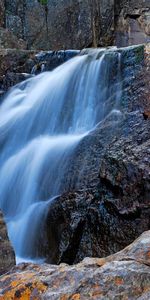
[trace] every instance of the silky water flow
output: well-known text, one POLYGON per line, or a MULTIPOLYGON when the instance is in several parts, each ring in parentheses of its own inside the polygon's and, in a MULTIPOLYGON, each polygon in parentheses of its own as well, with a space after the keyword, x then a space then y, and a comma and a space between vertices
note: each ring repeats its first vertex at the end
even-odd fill
MULTIPOLYGON (((4 214, 8 229, 10 239, 15 250, 17 261, 29 261, 34 259, 37 252, 35 240, 37 236, 51 201, 58 195, 63 194, 63 180, 73 154, 81 139, 109 114, 114 110, 118 111, 121 94, 121 74, 120 67, 121 57, 118 51, 112 50, 88 50, 65 63, 51 72, 44 72, 21 83, 12 88, 5 98, 0 108, 0 144, 1 148, 0 157, 0 181, 1 185, 0 194, 0 207, 4 214), (114 74, 116 74, 114 80, 112 80, 114 74)), ((84 164, 84 160, 81 166, 83 170, 84 164)))

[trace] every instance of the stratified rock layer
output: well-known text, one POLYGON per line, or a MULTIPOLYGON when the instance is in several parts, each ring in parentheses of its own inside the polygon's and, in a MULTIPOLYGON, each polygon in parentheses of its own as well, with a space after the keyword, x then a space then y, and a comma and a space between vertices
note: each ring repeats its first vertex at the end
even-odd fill
POLYGON ((5 273, 10 270, 10 268, 14 266, 15 264, 15 255, 12 247, 8 238, 6 225, 3 218, 2 212, 0 210, 0 275, 1 275, 5 273))
POLYGON ((43 265, 23 264, 16 267, 7 275, 2 276, 0 282, 0 299, 7 299, 11 300, 16 299, 27 299, 25 300, 33 299, 66 300, 85 300, 89 299, 106 300, 106 299, 111 300, 115 299, 118 300, 130 299, 135 300, 148 300, 150 296, 150 231, 147 231, 140 236, 135 242, 120 252, 107 258, 99 258, 84 259, 84 261, 79 264, 72 266, 61 264, 60 266, 48 265, 43 265))

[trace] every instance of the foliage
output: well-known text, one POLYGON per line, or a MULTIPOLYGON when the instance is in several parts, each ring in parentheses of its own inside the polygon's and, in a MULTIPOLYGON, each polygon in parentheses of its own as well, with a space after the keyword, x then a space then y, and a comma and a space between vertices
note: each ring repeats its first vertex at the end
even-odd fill
POLYGON ((48 0, 38 0, 40 4, 45 5, 49 4, 48 3, 48 0))

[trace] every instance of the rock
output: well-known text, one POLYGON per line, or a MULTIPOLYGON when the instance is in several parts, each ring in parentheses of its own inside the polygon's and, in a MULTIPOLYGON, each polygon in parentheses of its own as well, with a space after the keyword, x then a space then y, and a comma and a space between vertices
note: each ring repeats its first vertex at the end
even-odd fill
MULTIPOLYGON (((149 150, 150 146, 150 121, 145 121, 141 113, 128 113, 125 119, 118 123, 119 129, 112 129, 112 122, 108 125, 101 124, 102 127, 98 129, 92 136, 84 139, 75 155, 74 165, 74 170, 70 172, 72 181, 79 182, 78 189, 72 184, 72 192, 66 193, 60 197, 55 199, 51 205, 47 216, 44 235, 41 232, 40 242, 44 249, 40 245, 39 252, 46 258, 48 262, 55 263, 65 262, 70 264, 81 261, 85 256, 105 256, 116 252, 122 249, 136 238, 145 230, 149 230, 150 220, 150 205, 149 201, 150 193, 150 154, 149 150), (80 172, 83 159, 88 162, 88 166, 84 165, 84 171, 80 172), (100 167, 99 180, 97 172, 99 165, 100 167), (107 136, 107 142, 104 137, 107 136), (78 173, 75 172, 77 167, 78 173)), ((65 175, 65 182, 67 182, 69 176, 65 175)))
POLYGON ((66 62, 70 59, 74 57, 80 53, 80 51, 78 50, 69 50, 63 51, 65 50, 62 50, 58 51, 42 51, 35 55, 35 64, 31 72, 37 74, 43 71, 50 71, 62 64, 66 62))
POLYGON ((1 27, 0 28, 0 50, 1 48, 8 49, 6 48, 22 49, 26 49, 27 46, 26 43, 23 39, 18 39, 12 32, 7 29, 5 29, 1 27))
POLYGON ((72 1, 68 0, 57 1, 59 0, 48 1, 47 6, 40 4, 40 1, 29 1, 29 0, 17 2, 16 0, 11 1, 7 0, 6 5, 6 18, 7 28, 11 30, 17 37, 25 39, 28 43, 28 48, 35 49, 49 50, 50 49, 54 50, 67 49, 81 49, 85 47, 94 46, 101 44, 111 45, 114 17, 112 13, 113 9, 113 1, 107 0, 100 2, 95 0, 91 2, 87 0, 76 0, 72 1))
POLYGON ((5 9, 4 0, 0 0, 0 27, 3 27, 4 25, 5 13, 5 9))
POLYGON ((81 52, 77 50, 55 51, 45 51, 39 52, 28 50, 3 49, 0 49, 0 90, 1 90, 0 94, 0 98, 2 98, 4 94, 8 89, 16 84, 33 76, 34 75, 39 73, 43 71, 50 71, 52 70, 61 64, 67 61, 80 53, 81 52))
POLYGON ((34 57, 37 52, 35 51, 22 50, 8 49, 0 49, 0 77, 1 77, 7 73, 7 71, 12 72, 20 72, 30 73, 34 64, 34 57), (28 64, 28 63, 30 59, 30 64, 28 64), (33 62, 32 60, 33 58, 33 62))
MULTIPOLYGON (((77 55, 80 54, 80 50, 52 51, 42 51, 40 52, 28 50, 24 50, 6 49, 0 49, 0 89, 7 91, 9 87, 10 87, 29 77, 29 74, 37 74, 43 71, 50 71, 52 70, 61 64, 67 61, 77 55), (28 76, 24 75, 26 72, 28 76)), ((136 47, 131 47, 124 49, 117 50, 122 53, 122 68, 126 73, 122 74, 128 78, 132 75, 131 69, 134 64, 137 69, 141 67, 142 63, 142 59, 144 61, 144 46, 134 46, 136 47)), ((128 79, 123 83, 129 84, 128 79)), ((90 50, 85 50, 81 53, 85 53, 90 50)))
POLYGON ((56 299, 65 300, 94 299, 101 300, 110 299, 108 300, 119 299, 148 300, 150 295, 150 231, 147 231, 140 236, 137 240, 122 251, 110 257, 104 258, 87 258, 79 264, 71 266, 64 264, 58 266, 45 264, 41 265, 23 264, 13 268, 8 275, 2 275, 0 283, 0 299, 56 299))
MULTIPOLYGON (((149 97, 145 96, 147 89, 146 81, 143 91, 143 74, 146 74, 147 66, 143 66, 143 46, 119 50, 122 54, 121 65, 125 80, 123 80, 123 92, 121 96, 121 114, 112 113, 108 116, 88 135, 81 141, 77 148, 62 182, 64 194, 54 200, 51 204, 47 213, 45 227, 37 239, 39 254, 47 258, 47 262, 54 263, 58 263, 63 262, 71 264, 81 261, 86 256, 107 256, 120 250, 130 243, 144 231, 149 229, 150 213, 149 197, 150 191, 149 179, 150 169, 149 159, 150 131, 150 124, 149 119, 144 121, 143 112, 143 108, 149 106, 149 97), (135 89, 136 93, 130 92, 135 89)), ((147 81, 149 77, 147 72, 147 81)), ((111 77, 111 81, 115 73, 111 77)))
POLYGON ((150 42, 150 5, 149 0, 129 0, 128 2, 125 0, 111 0, 99 1, 95 0, 91 1, 87 0, 67 0, 57 1, 59 0, 48 1, 46 5, 42 5, 40 1, 33 0, 32 2, 28 0, 23 1, 11 0, 5 1, 1 0, 0 4, 2 8, 1 12, 2 16, 1 26, 5 26, 10 31, 19 39, 23 39, 27 44, 28 49, 48 50, 73 49, 81 49, 86 47, 109 46, 115 44, 119 46, 125 46, 142 43, 150 42))
POLYGON ((150 42, 150 5, 149 0, 144 1, 140 1, 128 0, 128 5, 126 1, 122 1, 121 0, 119 4, 117 0, 116 2, 115 17, 116 21, 115 32, 115 43, 119 46, 125 46, 129 45, 140 44, 148 42, 150 42))
POLYGON ((0 275, 1 275, 9 271, 15 264, 15 255, 13 249, 11 245, 8 237, 6 225, 3 218, 2 212, 0 210, 0 275))
POLYGON ((150 118, 150 111, 144 111, 143 115, 145 120, 148 120, 146 119, 150 118))
POLYGON ((23 80, 27 79, 27 78, 32 75, 30 74, 35 62, 34 59, 36 52, 34 51, 23 50, 7 49, 0 49, 0 88, 2 92, 3 97, 5 95, 4 94, 9 88, 23 80), (27 76, 26 72, 27 73, 29 74, 27 76))
POLYGON ((4 94, 7 90, 15 85, 32 77, 34 76, 32 74, 24 73, 19 73, 7 71, 7 72, 2 78, 2 85, 3 91, 2 96, 4 96, 4 94))

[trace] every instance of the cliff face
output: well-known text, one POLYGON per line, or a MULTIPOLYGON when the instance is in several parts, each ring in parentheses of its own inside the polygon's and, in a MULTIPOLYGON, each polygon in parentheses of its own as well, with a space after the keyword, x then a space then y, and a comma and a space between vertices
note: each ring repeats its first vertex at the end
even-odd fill
POLYGON ((129 0, 127 1, 124 0, 120 1, 116 1, 115 8, 115 43, 119 46, 125 46, 134 44, 138 44, 148 42, 150 41, 150 1, 148 0, 129 0))
POLYGON ((49 0, 47 5, 40 4, 40 1, 35 0, 31 1, 27 0, 6 0, 4 6, 4 0, 0 0, 0 26, 4 26, 12 32, 18 39, 22 39, 27 42, 23 46, 32 49, 50 49, 54 50, 71 48, 81 49, 85 47, 98 46, 106 46, 114 44, 118 44, 120 46, 125 46, 150 41, 150 4, 149 0, 144 1, 124 0, 79 0, 64 0, 60 1, 56 0, 49 0))
POLYGON ((42 5, 36 0, 31 1, 25 0, 27 1, 6 0, 6 6, 7 12, 5 17, 6 19, 6 26, 16 35, 20 38, 27 40, 29 48, 55 49, 82 48, 92 46, 97 46, 99 43, 99 38, 101 35, 101 42, 106 39, 106 31, 107 33, 107 41, 111 37, 111 33, 108 33, 110 26, 113 22, 113 16, 112 14, 114 2, 113 0, 100 1, 96 0, 92 1, 88 0, 81 1, 77 0, 69 0, 57 1, 59 0, 48 1, 48 5, 42 5))
MULTIPOLYGON (((48 49, 82 48, 93 45, 96 46, 98 43, 98 38, 100 34, 100 8, 99 1, 96 0, 92 1, 87 0, 81 1, 78 0, 48 1, 48 5, 42 5, 36 0, 31 1, 25 0, 27 1, 6 0, 6 6, 7 12, 5 17, 6 19, 6 26, 16 35, 20 38, 27 40, 29 48, 48 49)), ((111 7, 110 5, 109 12, 111 18, 111 7)), ((106 10, 105 6, 102 10, 106 10)), ((109 0, 105 1, 109 3, 109 0)))

